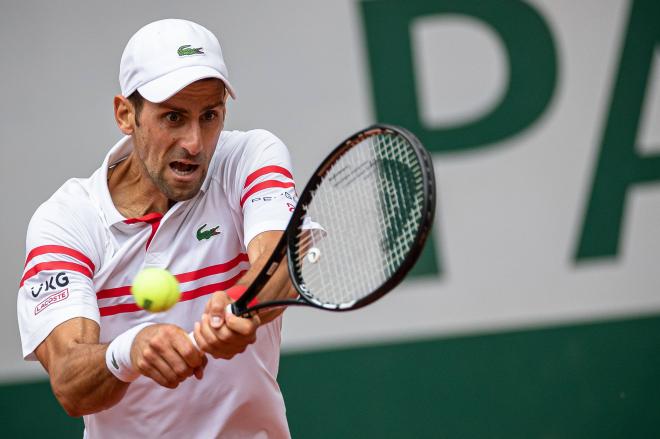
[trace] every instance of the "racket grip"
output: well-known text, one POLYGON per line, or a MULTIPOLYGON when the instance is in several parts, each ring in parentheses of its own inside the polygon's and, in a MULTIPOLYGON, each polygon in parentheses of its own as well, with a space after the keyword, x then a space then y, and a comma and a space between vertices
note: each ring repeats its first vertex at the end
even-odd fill
MULTIPOLYGON (((192 331, 187 334, 193 345, 199 350, 199 346, 198 346, 194 336, 194 331, 192 331)), ((225 313, 230 313, 235 315, 233 303, 229 303, 225 309, 225 313)))
POLYGON ((192 331, 187 334, 189 338, 196 349, 197 348, 199 351, 199 346, 198 346, 194 336, 194 332, 192 331))

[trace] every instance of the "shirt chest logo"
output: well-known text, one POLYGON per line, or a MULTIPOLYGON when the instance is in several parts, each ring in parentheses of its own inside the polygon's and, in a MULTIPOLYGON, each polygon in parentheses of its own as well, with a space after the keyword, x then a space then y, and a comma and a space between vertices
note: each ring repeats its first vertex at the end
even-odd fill
POLYGON ((205 230, 203 229, 207 227, 207 224, 204 224, 198 229, 196 233, 196 237, 198 241, 206 240, 211 238, 214 236, 223 234, 222 233, 222 232, 218 230, 220 226, 216 226, 205 230))

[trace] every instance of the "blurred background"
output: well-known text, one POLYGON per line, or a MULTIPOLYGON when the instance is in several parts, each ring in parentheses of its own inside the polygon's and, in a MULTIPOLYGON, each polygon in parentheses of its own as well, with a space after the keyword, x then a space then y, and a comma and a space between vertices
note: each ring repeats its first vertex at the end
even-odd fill
POLYGON ((0 437, 82 437, 82 420, 68 418, 54 399, 41 367, 22 361, 16 315, 16 294, 25 256, 25 231, 33 211, 70 177, 89 177, 120 136, 112 115, 112 97, 118 93, 118 65, 126 41, 142 25, 161 18, 186 18, 207 26, 220 39, 239 100, 230 103, 227 129, 268 128, 290 147, 296 179, 301 186, 324 155, 351 133, 376 121, 403 125, 417 134, 434 156, 439 195, 434 235, 413 275, 397 290, 369 308, 345 315, 306 310, 287 310, 279 381, 284 393, 292 435, 297 438, 498 438, 553 438, 660 437, 660 88, 660 3, 655 0, 333 0, 235 0, 184 2, 142 1, 82 2, 1 0, 0 39, 3 43, 0 90, 2 96, 0 182, 4 209, 0 221, 3 250, 0 279, 6 290, 0 297, 0 437))

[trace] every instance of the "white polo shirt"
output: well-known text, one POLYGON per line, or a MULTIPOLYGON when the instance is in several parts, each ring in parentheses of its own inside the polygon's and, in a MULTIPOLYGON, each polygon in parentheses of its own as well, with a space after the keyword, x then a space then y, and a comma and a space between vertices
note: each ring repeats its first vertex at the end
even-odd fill
MULTIPOLYGON (((296 201, 289 154, 283 143, 268 131, 254 130, 246 132, 231 131, 222 133, 201 191, 192 199, 177 203, 163 215, 153 213, 140 218, 126 219, 114 207, 107 185, 107 169, 128 156, 133 147, 131 137, 125 137, 112 148, 101 167, 88 179, 70 179, 48 200, 37 209, 28 227, 25 266, 18 294, 18 318, 24 358, 35 360, 34 351, 56 326, 71 318, 85 317, 100 324, 100 343, 107 343, 129 328, 146 321, 176 324, 189 332, 200 318, 209 294, 232 286, 249 267, 246 246, 259 233, 270 230, 284 230, 296 201), (167 312, 152 314, 138 309, 128 289, 134 277, 143 267, 162 267, 171 271, 181 283, 182 300, 167 312)), ((279 361, 281 317, 258 329, 256 343, 229 361, 209 359, 203 380, 188 379, 172 391, 143 376, 130 385, 124 398, 110 409, 84 417, 87 438, 159 437, 164 438, 274 438, 289 437, 283 400, 276 379, 279 361)))

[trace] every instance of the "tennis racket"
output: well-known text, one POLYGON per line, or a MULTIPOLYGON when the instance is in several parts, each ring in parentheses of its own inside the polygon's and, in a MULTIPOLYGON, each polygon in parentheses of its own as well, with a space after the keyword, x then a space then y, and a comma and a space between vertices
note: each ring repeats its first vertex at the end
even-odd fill
POLYGON ((247 315, 259 309, 281 306, 304 305, 331 311, 345 311, 360 308, 380 298, 401 282, 418 259, 433 222, 435 207, 435 181, 431 157, 417 138, 405 129, 389 125, 374 125, 352 135, 331 152, 314 173, 301 194, 285 232, 264 267, 243 293, 230 307, 234 315, 247 315), (290 279, 298 294, 298 298, 265 301, 260 303, 255 299, 281 263, 287 260, 290 279))

